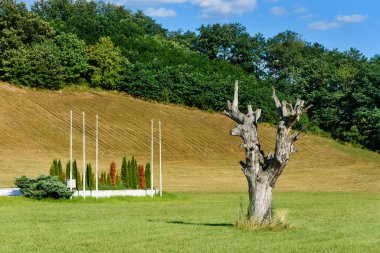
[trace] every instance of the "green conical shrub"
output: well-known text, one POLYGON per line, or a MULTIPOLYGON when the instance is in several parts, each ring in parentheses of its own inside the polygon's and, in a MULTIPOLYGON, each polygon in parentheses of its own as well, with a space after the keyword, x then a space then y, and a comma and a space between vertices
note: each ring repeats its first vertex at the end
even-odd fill
POLYGON ((131 187, 132 189, 136 189, 138 185, 138 178, 137 165, 135 167, 136 162, 134 156, 132 156, 131 163, 131 187))
POLYGON ((59 181, 64 182, 65 180, 65 173, 63 172, 62 165, 60 160, 54 159, 50 167, 49 171, 49 175, 57 177, 59 181))
POLYGON ((76 181, 76 188, 77 190, 82 189, 82 179, 79 171, 77 167, 77 163, 75 159, 74 158, 73 165, 73 179, 77 180, 76 181))
POLYGON ((133 188, 132 187, 132 171, 131 162, 132 161, 128 160, 127 165, 126 183, 126 187, 129 189, 133 188))
POLYGON ((65 173, 63 171, 62 164, 60 160, 58 160, 58 162, 57 166, 58 166, 57 170, 57 174, 59 181, 63 182, 64 184, 65 178, 65 173))
POLYGON ((146 187, 147 189, 151 189, 151 174, 150 163, 147 163, 145 167, 145 181, 146 187))
POLYGON ((108 173, 107 172, 106 179, 106 186, 110 186, 111 184, 110 174, 108 173))
POLYGON ((119 187, 123 185, 123 183, 121 179, 121 176, 120 176, 118 171, 117 170, 116 177, 116 186, 120 186, 119 187))
POLYGON ((138 168, 137 162, 136 158, 134 158, 133 165, 133 179, 134 177, 133 182, 134 182, 133 187, 134 189, 138 189, 139 187, 140 182, 138 168))
POLYGON ((58 174, 58 163, 57 159, 53 159, 52 163, 49 170, 49 175, 52 176, 57 176, 58 174))
POLYGON ((65 179, 68 180, 70 179, 70 159, 66 164, 66 168, 65 179))
MULTIPOLYGON (((77 179, 77 169, 76 160, 74 160, 72 164, 72 179, 75 180, 77 179)), ((70 179, 70 159, 66 164, 66 168, 65 179, 68 180, 70 179)), ((73 185, 73 188, 77 188, 77 187, 73 185)))
POLYGON ((92 170, 92 167, 90 163, 88 165, 87 163, 86 170, 86 189, 91 190, 95 190, 95 176, 92 170))
POLYGON ((125 155, 123 158, 121 169, 121 180, 123 185, 126 186, 127 186, 127 163, 125 155))
POLYGON ((106 172, 102 171, 102 172, 99 179, 99 185, 102 186, 106 186, 106 172))

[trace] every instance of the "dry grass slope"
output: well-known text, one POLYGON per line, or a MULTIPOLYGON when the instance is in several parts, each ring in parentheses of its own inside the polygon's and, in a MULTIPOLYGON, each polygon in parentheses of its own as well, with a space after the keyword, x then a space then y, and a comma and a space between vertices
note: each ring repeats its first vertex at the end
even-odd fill
MULTIPOLYGON (((5 83, 0 83, 0 187, 12 186, 14 177, 24 175, 35 176, 47 172, 52 158, 61 158, 65 164, 69 157, 69 111, 74 110, 74 155, 81 166, 81 152, 82 142, 81 131, 82 111, 86 112, 87 138, 87 160, 94 164, 95 150, 95 115, 99 113, 100 123, 100 168, 106 170, 113 159, 120 168, 122 156, 136 156, 139 162, 144 163, 149 161, 150 142, 149 137, 150 119, 161 120, 163 127, 163 165, 165 190, 172 191, 245 191, 246 183, 237 163, 243 157, 243 151, 238 147, 240 140, 227 134, 234 123, 226 117, 218 113, 210 113, 178 106, 161 104, 139 100, 124 94, 100 91, 62 91, 58 92, 38 91, 15 87, 5 83)), ((299 153, 294 154, 278 184, 278 190, 327 191, 380 191, 380 154, 344 146, 326 138, 307 135, 297 142, 299 153)), ((265 151, 269 151, 274 145, 275 128, 262 124, 259 135, 265 151)), ((158 159, 155 159, 155 182, 157 182, 158 159)))

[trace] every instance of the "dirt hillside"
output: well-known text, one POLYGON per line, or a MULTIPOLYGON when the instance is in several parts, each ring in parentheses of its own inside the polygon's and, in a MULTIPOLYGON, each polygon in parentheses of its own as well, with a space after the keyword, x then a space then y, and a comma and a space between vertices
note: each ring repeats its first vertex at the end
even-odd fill
MULTIPOLYGON (((86 127, 87 161, 95 164, 95 114, 99 115, 100 125, 99 160, 102 171, 108 169, 111 161, 115 160, 119 170, 123 155, 129 157, 135 155, 139 163, 149 162, 150 142, 149 135, 150 119, 154 119, 156 130, 158 120, 162 121, 163 137, 163 156, 164 190, 173 191, 245 191, 246 181, 240 170, 238 162, 243 156, 243 150, 239 148, 240 139, 229 135, 229 130, 234 124, 231 120, 219 113, 210 113, 178 106, 148 102, 115 92, 93 91, 38 91, 17 87, 4 83, 0 83, 0 187, 12 187, 14 178, 22 175, 35 176, 48 173, 49 166, 52 159, 59 158, 66 163, 69 158, 69 112, 73 109, 74 119, 74 155, 81 169, 82 145, 82 112, 86 112, 86 127)), ((299 152, 293 155, 289 164, 278 183, 278 190, 337 191, 380 191, 380 155, 375 153, 339 144, 329 139, 305 134, 296 144, 299 152)), ((274 147, 275 128, 264 124, 259 127, 260 140, 266 152, 274 147)), ((156 133, 155 170, 155 183, 158 182, 158 139, 156 133)))

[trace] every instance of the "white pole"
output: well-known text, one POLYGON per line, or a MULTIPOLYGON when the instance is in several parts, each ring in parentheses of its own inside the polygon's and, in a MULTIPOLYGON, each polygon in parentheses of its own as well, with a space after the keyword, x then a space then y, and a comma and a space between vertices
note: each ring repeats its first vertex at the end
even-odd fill
POLYGON ((151 197, 153 197, 153 143, 154 145, 153 140, 153 119, 151 119, 151 197))
POLYGON ((160 197, 162 197, 162 149, 161 132, 161 121, 158 122, 159 132, 159 163, 160 179, 160 197))
POLYGON ((72 109, 70 112, 70 191, 72 191, 72 109))
POLYGON ((98 115, 96 115, 96 198, 98 198, 98 115))
POLYGON ((85 200, 85 172, 86 168, 85 153, 85 114, 86 113, 82 112, 83 120, 83 124, 82 122, 83 126, 83 176, 82 174, 83 182, 82 186, 83 188, 83 197, 85 200))

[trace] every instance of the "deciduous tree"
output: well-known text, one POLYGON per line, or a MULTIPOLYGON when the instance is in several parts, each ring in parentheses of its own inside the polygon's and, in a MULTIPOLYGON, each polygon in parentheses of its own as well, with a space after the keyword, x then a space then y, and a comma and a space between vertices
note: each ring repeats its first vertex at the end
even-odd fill
POLYGON ((107 89, 116 89, 120 84, 123 78, 123 73, 125 66, 128 62, 121 54, 121 50, 117 47, 115 47, 110 37, 102 37, 96 45, 90 46, 88 50, 89 64, 89 76, 91 84, 96 87, 101 87, 107 89))
POLYGON ((70 83, 77 83, 80 77, 84 76, 84 75, 88 69, 87 47, 84 41, 79 40, 75 34, 67 34, 63 33, 55 37, 55 43, 60 50, 59 57, 61 64, 63 68, 65 82, 70 83))

